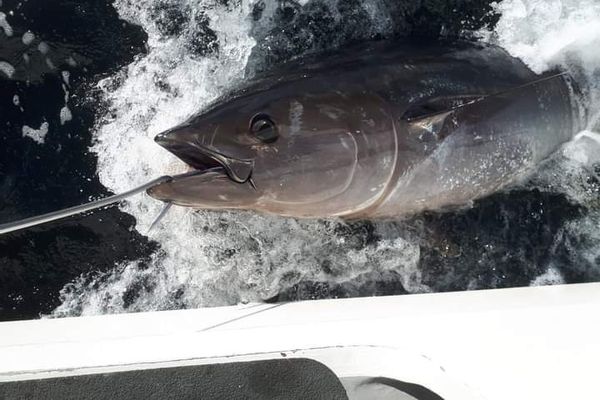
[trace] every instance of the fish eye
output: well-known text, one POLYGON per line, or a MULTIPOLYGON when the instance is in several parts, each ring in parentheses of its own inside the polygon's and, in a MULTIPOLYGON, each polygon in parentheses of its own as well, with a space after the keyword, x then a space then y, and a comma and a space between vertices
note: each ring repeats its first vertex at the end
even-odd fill
POLYGON ((250 133, 256 137, 264 143, 272 143, 276 141, 279 136, 277 128, 275 124, 269 116, 265 114, 258 114, 252 118, 250 125, 250 133))

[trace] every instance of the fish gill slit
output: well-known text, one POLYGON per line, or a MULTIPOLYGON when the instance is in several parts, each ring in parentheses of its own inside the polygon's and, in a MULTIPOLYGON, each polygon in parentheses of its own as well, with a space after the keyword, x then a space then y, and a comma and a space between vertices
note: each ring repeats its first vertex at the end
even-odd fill
POLYGON ((392 124, 394 153, 392 167, 384 186, 383 190, 378 191, 380 194, 365 207, 348 213, 337 215, 352 219, 366 214, 372 211, 376 211, 381 205, 385 203, 392 193, 399 176, 398 158, 399 156, 399 143, 397 126, 392 113, 389 109, 387 111, 389 120, 392 124))

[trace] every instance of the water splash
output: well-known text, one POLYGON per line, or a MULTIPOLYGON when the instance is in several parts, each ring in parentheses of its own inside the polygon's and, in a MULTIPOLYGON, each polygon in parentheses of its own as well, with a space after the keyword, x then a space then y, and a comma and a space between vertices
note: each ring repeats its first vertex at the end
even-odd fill
MULTIPOLYGON (((344 282, 368 272, 394 270, 401 285, 409 291, 428 291, 421 283, 417 264, 419 257, 419 244, 397 226, 350 227, 342 221, 304 221, 245 213, 198 212, 174 207, 151 237, 160 243, 162 250, 146 260, 120 265, 111 273, 86 276, 66 286, 62 293, 63 304, 55 311, 55 315, 71 315, 223 305, 272 298, 282 289, 306 280, 344 282)), ((231 5, 218 1, 183 1, 175 2, 118 0, 115 5, 123 18, 143 26, 148 34, 148 53, 119 73, 98 83, 109 109, 98 124, 94 151, 98 154, 100 179, 105 185, 115 191, 122 191, 154 177, 184 166, 152 141, 156 134, 183 121, 244 77, 248 59, 255 44, 251 33, 256 2, 244 1, 231 5), (198 36, 210 38, 200 44, 192 42, 198 36)), ((122 209, 136 217, 138 230, 146 232, 154 217, 160 212, 161 204, 146 197, 129 201, 122 209)), ((263 14, 265 24, 273 23, 266 10, 263 14)), ((380 18, 378 12, 370 11, 376 18, 380 18)))
MULTIPOLYGON (((600 3, 594 0, 505 0, 497 5, 497 9, 502 15, 492 36, 484 33, 488 40, 505 48, 514 56, 523 59, 535 72, 542 72, 556 67, 569 72, 578 82, 582 93, 580 106, 585 107, 587 117, 586 130, 578 135, 541 168, 528 184, 532 187, 549 192, 564 193, 571 201, 584 209, 580 217, 566 223, 556 236, 556 247, 564 247, 568 262, 562 261, 563 274, 576 281, 597 280, 600 276, 598 272, 600 265, 600 175, 600 114, 600 55, 597 50, 600 46, 600 3)), ((547 272, 557 271, 550 264, 547 272)))
POLYGON ((600 45, 600 3, 594 0, 505 0, 497 5, 497 11, 502 15, 493 34, 488 39, 508 50, 512 55, 521 59, 536 72, 542 72, 557 67, 567 70, 578 80, 584 93, 586 106, 591 111, 588 128, 597 127, 600 108, 600 55, 597 50, 600 45))
MULTIPOLYGON (((86 275, 62 290, 63 303, 54 313, 59 316, 211 306, 274 298, 287 299, 471 289, 600 279, 600 241, 597 169, 598 144, 590 133, 569 144, 534 176, 518 188, 476 203, 473 208, 443 215, 427 214, 407 221, 348 224, 341 221, 302 221, 245 213, 216 213, 174 208, 152 235, 162 249, 146 259, 119 265, 110 273, 86 275), (561 216, 550 217, 560 208, 561 216)), ((302 53, 339 45, 348 41, 391 36, 398 32, 398 13, 384 0, 352 1, 354 9, 345 10, 341 1, 331 0, 275 3, 245 0, 235 2, 211 1, 119 0, 114 4, 123 18, 141 25, 148 34, 148 53, 99 85, 108 109, 98 123, 94 151, 98 154, 100 179, 110 189, 120 191, 184 166, 152 142, 154 135, 183 121, 253 71, 302 53), (276 27, 287 22, 302 26, 292 34, 276 27)), ((496 7, 502 15, 495 31, 480 35, 503 46, 539 72, 559 65, 570 70, 582 82, 582 103, 590 112, 590 131, 598 108, 598 63, 590 50, 600 23, 600 13, 594 0, 505 0, 496 7), (584 35, 579 26, 586 26, 592 37, 584 35)), ((136 217, 139 231, 146 232, 162 205, 146 197, 129 201, 122 209, 136 217)))

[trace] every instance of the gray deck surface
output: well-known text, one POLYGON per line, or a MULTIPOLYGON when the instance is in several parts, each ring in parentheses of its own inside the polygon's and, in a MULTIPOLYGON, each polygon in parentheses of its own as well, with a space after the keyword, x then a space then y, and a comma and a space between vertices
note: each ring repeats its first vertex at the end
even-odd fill
POLYGON ((325 366, 315 361, 306 359, 282 359, 250 362, 192 366, 100 374, 38 380, 0 383, 0 400, 70 400, 74 399, 107 400, 130 400, 134 399, 155 400, 219 399, 228 400, 348 400, 346 393, 338 378, 325 366))

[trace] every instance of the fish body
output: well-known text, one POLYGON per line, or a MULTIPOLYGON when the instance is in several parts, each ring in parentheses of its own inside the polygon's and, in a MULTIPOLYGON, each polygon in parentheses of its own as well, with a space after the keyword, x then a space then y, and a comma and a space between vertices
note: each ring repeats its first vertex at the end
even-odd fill
POLYGON ((196 170, 206 172, 160 184, 147 191, 153 197, 179 205, 205 209, 244 209, 299 218, 341 217, 350 219, 387 218, 463 205, 497 191, 530 171, 576 133, 581 123, 569 77, 564 74, 535 75, 527 66, 498 47, 471 43, 410 42, 406 43, 377 43, 327 54, 303 57, 256 78, 225 96, 181 125, 157 136, 156 141, 196 170))

